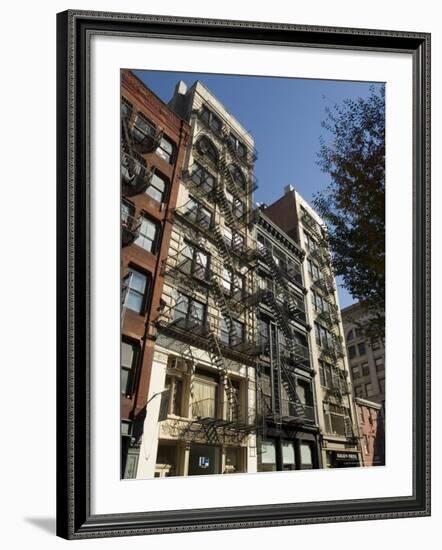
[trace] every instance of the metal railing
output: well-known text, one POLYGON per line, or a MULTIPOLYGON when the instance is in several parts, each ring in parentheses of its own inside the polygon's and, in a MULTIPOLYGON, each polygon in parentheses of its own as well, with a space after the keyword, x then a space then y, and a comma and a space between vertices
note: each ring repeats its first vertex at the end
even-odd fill
POLYGON ((141 225, 141 217, 135 217, 131 215, 126 213, 122 213, 121 218, 121 233, 122 247, 127 246, 131 244, 138 238, 141 225))

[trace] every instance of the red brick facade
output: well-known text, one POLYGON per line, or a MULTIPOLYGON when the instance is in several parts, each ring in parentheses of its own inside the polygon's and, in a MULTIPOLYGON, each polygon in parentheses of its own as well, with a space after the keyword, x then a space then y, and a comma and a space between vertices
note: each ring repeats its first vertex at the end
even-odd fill
POLYGON ((357 398, 356 397, 355 402, 357 412, 362 452, 363 466, 374 466, 385 465, 385 444, 384 421, 383 407, 376 403, 357 398))
POLYGON ((121 395, 121 419, 134 421, 143 412, 147 399, 152 362, 154 329, 152 324, 158 312, 163 285, 163 278, 161 274, 162 263, 168 254, 172 226, 171 216, 177 200, 179 185, 190 128, 188 124, 180 118, 136 77, 128 70, 121 70, 121 94, 126 104, 131 106, 131 113, 127 127, 131 130, 138 113, 142 114, 154 127, 162 131, 162 135, 174 146, 174 152, 169 162, 157 154, 156 150, 142 155, 149 170, 153 169, 169 183, 161 203, 155 200, 145 192, 121 198, 132 207, 131 213, 135 219, 141 215, 158 225, 158 232, 154 254, 133 243, 122 247, 121 260, 121 269, 122 281, 127 275, 130 267, 147 276, 148 284, 142 309, 140 313, 124 307, 122 321, 122 339, 136 345, 137 355, 131 374, 131 393, 121 395))

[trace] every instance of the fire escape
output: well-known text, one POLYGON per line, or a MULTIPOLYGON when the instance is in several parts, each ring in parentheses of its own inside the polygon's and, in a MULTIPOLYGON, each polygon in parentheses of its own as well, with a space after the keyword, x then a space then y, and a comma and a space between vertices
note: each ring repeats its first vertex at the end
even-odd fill
MULTIPOLYGON (((217 444, 235 439, 239 444, 248 434, 256 431, 254 420, 249 418, 248 410, 242 410, 238 394, 231 376, 231 361, 254 366, 259 349, 255 340, 255 327, 243 322, 240 335, 234 319, 252 305, 253 279, 252 270, 253 249, 247 245, 247 206, 239 215, 234 210, 233 202, 227 199, 226 190, 233 182, 227 182, 228 175, 226 131, 221 131, 218 137, 219 157, 215 163, 206 157, 204 147, 199 145, 199 138, 207 133, 207 129, 193 138, 194 163, 190 171, 183 171, 182 180, 192 198, 174 211, 174 222, 181 227, 180 233, 186 236, 186 242, 163 262, 163 274, 176 291, 184 293, 188 297, 205 304, 205 313, 198 319, 181 318, 174 313, 180 308, 178 302, 161 311, 157 321, 158 336, 157 340, 160 344, 179 353, 191 368, 191 381, 195 375, 197 364, 192 347, 207 351, 211 363, 218 371, 225 398, 224 418, 203 417, 189 418, 174 421, 174 433, 179 439, 187 442, 196 441, 217 444), (218 225, 213 224, 213 215, 208 217, 207 213, 217 208, 232 231, 232 239, 227 239, 218 225), (195 266, 194 256, 187 258, 184 249, 191 247, 204 251, 205 265, 195 266), (230 276, 228 289, 223 278, 227 270, 230 276), (224 326, 224 337, 220 330, 224 326)), ((243 204, 248 205, 251 189, 236 191, 234 197, 242 193, 243 204)), ((191 383, 190 394, 192 403, 194 399, 191 383)))
MULTIPOLYGON (((132 108, 124 101, 121 120, 121 188, 123 197, 130 197, 144 193, 150 184, 154 170, 149 168, 143 155, 153 152, 158 146, 162 137, 162 131, 156 128, 146 120, 143 127, 143 132, 134 133, 134 125, 131 121, 132 117, 132 108)), ((127 208, 123 208, 121 219, 121 241, 123 247, 132 244, 138 236, 141 223, 141 219, 132 215, 127 208)), ((137 113, 137 118, 142 117, 141 113, 137 113)))
POLYGON ((292 321, 305 319, 305 307, 302 299, 295 296, 288 283, 294 274, 284 271, 276 261, 270 249, 266 246, 260 244, 257 251, 258 255, 270 271, 273 280, 274 290, 266 289, 261 290, 259 300, 269 308, 283 336, 283 341, 272 340, 270 354, 272 358, 272 395, 273 407, 264 407, 263 415, 270 419, 279 430, 283 425, 294 425, 315 423, 314 408, 303 403, 299 397, 294 369, 298 366, 309 368, 310 361, 308 348, 298 341, 291 326, 292 321), (289 398, 289 406, 283 404, 282 389, 289 398))

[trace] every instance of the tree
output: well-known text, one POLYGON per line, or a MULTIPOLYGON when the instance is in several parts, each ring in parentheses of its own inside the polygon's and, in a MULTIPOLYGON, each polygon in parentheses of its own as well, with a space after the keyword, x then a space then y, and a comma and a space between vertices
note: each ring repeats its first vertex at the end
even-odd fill
POLYGON ((326 109, 326 117, 322 125, 331 138, 328 142, 322 137, 318 163, 324 172, 329 174, 331 181, 325 190, 315 195, 314 204, 327 225, 329 243, 332 250, 334 274, 342 276, 344 286, 351 295, 365 306, 370 320, 364 328, 368 336, 384 338, 385 268, 385 92, 382 86, 378 92, 372 87, 368 97, 355 100, 347 99, 342 104, 326 109))

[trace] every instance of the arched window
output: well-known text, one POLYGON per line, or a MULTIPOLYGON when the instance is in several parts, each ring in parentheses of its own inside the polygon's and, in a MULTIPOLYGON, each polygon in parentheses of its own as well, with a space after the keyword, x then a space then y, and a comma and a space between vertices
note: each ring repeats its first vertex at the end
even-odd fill
POLYGON ((247 183, 245 177, 243 173, 239 167, 231 163, 228 167, 229 172, 235 184, 240 188, 245 191, 246 189, 247 183))
POLYGON ((216 165, 218 161, 218 152, 215 146, 211 140, 206 136, 202 136, 199 140, 197 144, 197 148, 199 152, 210 160, 214 164, 216 165))

